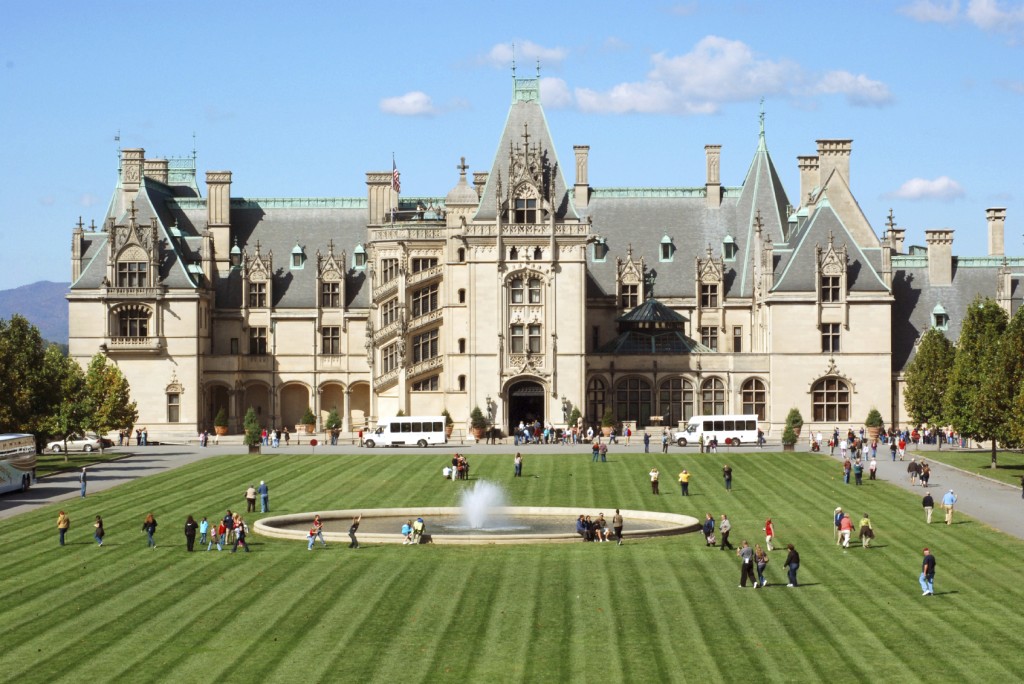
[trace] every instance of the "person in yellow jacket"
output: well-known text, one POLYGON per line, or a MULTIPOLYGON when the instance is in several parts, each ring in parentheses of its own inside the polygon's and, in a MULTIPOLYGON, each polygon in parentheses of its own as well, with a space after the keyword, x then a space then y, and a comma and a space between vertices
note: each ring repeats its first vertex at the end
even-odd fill
POLYGON ((863 518, 859 521, 859 534, 863 549, 864 548, 869 548, 871 540, 874 538, 873 528, 871 522, 867 513, 865 513, 863 518))
POLYGON ((679 481, 681 489, 681 496, 688 496, 689 485, 691 474, 684 468, 679 475, 679 481))
POLYGON ((61 546, 65 545, 65 536, 70 526, 70 520, 65 511, 61 510, 59 513, 57 524, 57 528, 59 533, 59 543, 61 546))

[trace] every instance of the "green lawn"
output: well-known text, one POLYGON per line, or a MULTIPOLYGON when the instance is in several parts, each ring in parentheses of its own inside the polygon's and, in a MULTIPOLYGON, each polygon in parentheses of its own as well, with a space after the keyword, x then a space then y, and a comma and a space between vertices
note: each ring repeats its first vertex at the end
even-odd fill
POLYGON ((438 474, 447 456, 420 456, 378 450, 349 456, 221 456, 64 504, 73 521, 68 547, 57 547, 56 507, 0 522, 3 658, 0 679, 19 682, 264 681, 498 682, 513 681, 647 682, 658 681, 1013 681, 1024 664, 1024 592, 1018 570, 1024 562, 1024 544, 963 517, 956 526, 925 525, 917 496, 882 483, 843 486, 833 461, 813 454, 619 455, 599 465, 586 453, 525 454, 524 478, 512 479, 512 457, 470 455, 473 476, 504 482, 512 503, 655 509, 692 514, 728 512, 734 523, 733 541, 760 540, 764 517, 773 516, 780 541, 795 543, 802 556, 799 588, 785 588, 784 551, 773 552, 766 590, 738 589, 739 563, 734 555, 705 547, 699 534, 614 544, 469 547, 368 546, 354 552, 337 543, 308 553, 304 543, 252 538, 253 554, 185 553, 181 528, 186 514, 216 516, 238 505, 249 482, 267 479, 274 513, 385 506, 453 505, 462 483, 444 482, 438 474), (856 516, 869 511, 878 531, 877 548, 840 550, 832 538, 831 513, 838 504, 856 516), (937 596, 921 597, 917 577, 925 544, 938 556, 937 596), (147 550, 140 522, 152 510, 160 521, 157 550, 147 550), (99 512, 107 522, 108 538, 102 550, 91 541, 91 519, 99 512), (695 473, 689 499, 682 498, 673 482, 682 464, 695 473), (646 474, 653 464, 663 472, 662 496, 651 496, 646 474), (735 471, 734 492, 725 494, 719 471, 726 458, 735 471))
POLYGON ((936 461, 1017 486, 1021 485, 1021 477, 1024 473, 1024 453, 1012 451, 999 451, 997 455, 997 469, 991 469, 991 451, 964 451, 944 449, 940 451, 930 451, 922 454, 929 460, 936 461))
POLYGON ((126 457, 125 452, 120 450, 106 450, 102 453, 95 451, 91 452, 75 451, 64 453, 58 453, 44 452, 38 456, 37 465, 37 475, 41 477, 71 470, 79 470, 84 466, 118 459, 126 457))

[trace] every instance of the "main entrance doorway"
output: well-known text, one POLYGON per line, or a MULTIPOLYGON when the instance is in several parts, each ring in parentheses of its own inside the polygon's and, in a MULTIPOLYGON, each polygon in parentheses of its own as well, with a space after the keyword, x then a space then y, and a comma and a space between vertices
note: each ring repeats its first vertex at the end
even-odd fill
POLYGON ((542 385, 534 381, 520 381, 510 386, 508 390, 508 405, 509 435, 520 422, 528 424, 540 421, 543 425, 544 421, 545 392, 542 385))

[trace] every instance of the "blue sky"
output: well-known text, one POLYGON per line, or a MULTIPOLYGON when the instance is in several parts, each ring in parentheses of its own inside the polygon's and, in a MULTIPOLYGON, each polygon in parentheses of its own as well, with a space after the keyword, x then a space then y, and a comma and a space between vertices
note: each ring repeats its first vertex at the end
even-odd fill
POLYGON ((458 159, 465 155, 471 171, 489 169, 509 105, 512 44, 520 74, 533 75, 540 61, 544 107, 561 160, 572 159, 572 145, 589 144, 592 186, 695 186, 704 184, 704 144, 722 144, 722 181, 739 185, 757 146, 759 101, 765 97, 767 142, 793 204, 799 191, 795 156, 815 153, 818 138, 852 138, 851 184, 862 208, 879 235, 890 207, 911 244, 923 244, 925 228, 955 228, 954 253, 973 256, 986 253, 985 207, 1007 206, 1007 253, 1023 255, 1024 63, 1024 2, 988 0, 881 2, 525 2, 281 3, 6 2, 0 33, 0 161, 4 181, 0 186, 0 288, 69 277, 70 233, 79 216, 100 223, 116 181, 116 133, 123 147, 144 147, 150 157, 191 155, 195 133, 199 171, 231 169, 234 196, 364 196, 366 171, 389 170, 394 152, 405 195, 443 195, 456 183, 458 159))

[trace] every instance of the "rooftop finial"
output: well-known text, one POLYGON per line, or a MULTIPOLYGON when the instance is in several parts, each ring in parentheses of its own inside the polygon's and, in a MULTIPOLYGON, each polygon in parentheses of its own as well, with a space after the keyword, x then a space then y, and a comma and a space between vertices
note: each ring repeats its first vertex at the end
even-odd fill
POLYGON ((512 73, 514 79, 516 74, 515 51, 515 44, 513 41, 512 46, 512 73))
POLYGON ((765 107, 764 109, 765 98, 762 96, 760 100, 760 111, 759 115, 760 131, 760 137, 764 138, 765 134, 765 107))
POLYGON ((539 57, 536 62, 536 68, 537 78, 539 79, 541 75, 541 71, 539 57))
POLYGON ((469 167, 466 165, 464 155, 460 159, 460 163, 457 167, 460 173, 460 176, 464 179, 467 171, 469 167))

